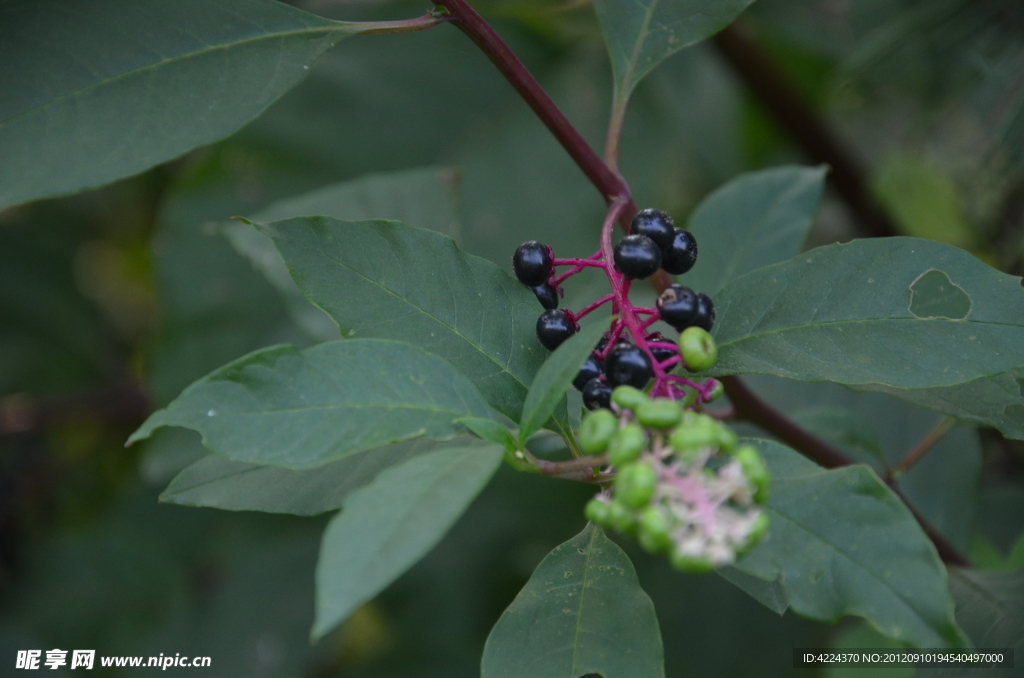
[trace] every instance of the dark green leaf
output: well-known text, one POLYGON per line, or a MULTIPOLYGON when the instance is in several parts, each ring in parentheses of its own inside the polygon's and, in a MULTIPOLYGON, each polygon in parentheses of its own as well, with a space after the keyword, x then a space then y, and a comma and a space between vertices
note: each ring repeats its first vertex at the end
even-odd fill
POLYGON ((348 494, 371 482, 381 471, 437 449, 458 447, 460 440, 438 441, 419 438, 353 454, 315 469, 298 470, 234 461, 210 454, 190 465, 178 474, 160 496, 160 501, 191 506, 203 506, 229 510, 245 510, 302 515, 315 515, 341 508, 348 494))
POLYGON ((157 427, 179 426, 199 431, 207 448, 229 459, 298 469, 315 467, 353 453, 421 436, 436 439, 452 438, 462 432, 455 420, 464 416, 489 417, 489 408, 471 383, 445 361, 415 346, 400 342, 368 339, 332 341, 300 351, 286 345, 260 350, 226 365, 191 385, 165 409, 155 412, 131 437, 129 443, 148 437, 157 427))
POLYGON ((781 444, 770 441, 750 440, 760 448, 773 475, 772 490, 767 507, 772 524, 767 539, 737 563, 737 569, 768 582, 780 577, 793 612, 817 620, 834 622, 846 614, 863 617, 886 636, 921 647, 960 646, 967 641, 954 622, 946 572, 934 548, 904 504, 866 466, 853 466, 826 471, 781 444))
POLYGON ((748 272, 789 259, 800 251, 812 224, 823 191, 826 167, 784 166, 740 175, 715 191, 700 204, 690 219, 688 228, 694 235, 699 245, 699 257, 694 269, 682 279, 686 285, 714 297, 727 283, 748 272))
POLYGON ((0 206, 94 187, 140 171, 232 133, 305 77, 311 63, 338 40, 364 29, 357 24, 328 21, 273 0, 181 0, 169 3, 158 0, 99 0, 86 4, 47 0, 18 0, 0 4, 0 62, 6 64, 0 85, 0 158, 0 206))
POLYGON ((615 81, 615 100, 626 100, 638 82, 664 59, 682 49, 709 37, 733 21, 754 0, 595 0, 595 8, 599 17, 612 63, 615 81))
POLYGON ((273 238, 298 285, 309 299, 332 317, 346 337, 384 337, 410 342, 446 359, 472 380, 492 405, 503 414, 518 422, 528 386, 547 354, 535 337, 535 323, 540 310, 531 292, 492 263, 460 252, 450 237, 390 221, 345 222, 323 217, 307 217, 261 225, 261 229, 273 238))
POLYGON ((324 533, 316 574, 316 616, 311 635, 318 639, 347 617, 359 605, 372 598, 434 547, 462 514, 498 468, 504 454, 500 446, 471 445, 466 447, 437 450, 382 472, 373 482, 349 496, 341 513, 332 520, 324 533))
POLYGON ((717 574, 745 592, 763 605, 777 614, 781 615, 785 613, 789 605, 785 589, 779 578, 769 581, 755 577, 733 567, 725 567, 717 570, 717 574))
POLYGON ((517 449, 516 441, 510 430, 500 423, 492 419, 468 418, 463 418, 456 421, 468 429, 476 436, 481 439, 503 447, 508 452, 517 449))
POLYGON ((877 472, 883 473, 888 467, 885 455, 869 421, 863 416, 855 411, 838 408, 825 408, 819 407, 806 410, 793 414, 793 421, 810 433, 836 446, 857 462, 870 464, 877 472))
POLYGON ((659 678, 664 676, 663 647, 653 604, 640 585, 629 557, 596 526, 589 524, 580 534, 556 548, 541 562, 523 589, 493 628, 485 646, 481 674, 483 678, 578 678, 593 673, 608 678, 659 678))
POLYGON ((540 429, 552 414, 560 403, 564 402, 566 392, 579 372, 581 366, 594 349, 601 336, 607 329, 607 323, 599 322, 585 328, 559 346, 538 371, 527 395, 523 408, 523 414, 518 440, 522 444, 534 433, 540 429))
POLYGON ((806 381, 833 381, 865 388, 920 389, 957 385, 1024 366, 1024 292, 1018 278, 1000 273, 959 248, 931 241, 900 237, 857 241, 818 248, 778 264, 749 273, 728 284, 717 297, 719 361, 712 374, 754 373, 771 374, 806 381))
POLYGON ((956 385, 922 390, 906 390, 873 385, 871 389, 895 395, 917 405, 977 424, 998 428, 1007 438, 1024 439, 1024 368, 1005 372, 991 377, 984 377, 956 385))
MULTIPOLYGON (((455 200, 456 176, 450 169, 431 167, 363 177, 323 187, 312 192, 276 202, 250 217, 251 221, 264 222, 310 215, 319 215, 348 220, 375 219, 395 219, 423 228, 449 234, 454 230, 456 219, 453 209, 455 200)), ((296 322, 314 336, 324 340, 338 338, 338 327, 323 311, 310 304, 296 285, 272 240, 258 230, 238 221, 229 221, 222 228, 236 249, 266 275, 269 281, 281 291, 296 322)))
MULTIPOLYGON (((1019 672, 1021 658, 1024 653, 1024 569, 1007 572, 991 572, 963 569, 951 569, 950 574, 951 591, 956 602, 956 618, 977 648, 1014 648, 1014 660, 1019 672)), ((963 666, 949 666, 921 673, 929 678, 958 678, 1011 675, 1015 672, 1006 669, 974 668, 963 666)))

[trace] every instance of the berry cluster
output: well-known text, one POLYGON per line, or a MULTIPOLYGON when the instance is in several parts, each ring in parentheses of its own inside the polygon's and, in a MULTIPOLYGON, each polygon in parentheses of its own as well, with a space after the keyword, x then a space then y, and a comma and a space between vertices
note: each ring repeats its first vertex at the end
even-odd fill
POLYGON ((516 277, 531 289, 545 309, 537 321, 536 332, 541 344, 552 351, 578 331, 580 318, 609 302, 616 317, 611 328, 582 366, 573 386, 583 393, 584 404, 590 409, 609 407, 612 390, 621 384, 644 390, 653 377, 652 394, 683 400, 690 404, 707 402, 718 382, 698 384, 679 376, 669 374, 680 364, 690 371, 701 371, 713 366, 717 352, 709 333, 715 322, 715 309, 709 297, 678 284, 672 284, 661 293, 654 308, 633 307, 628 296, 632 280, 648 278, 660 269, 677 276, 687 272, 697 263, 697 243, 690 232, 675 226, 668 214, 656 209, 645 209, 636 214, 630 225, 630 232, 611 248, 610 231, 614 219, 606 222, 602 249, 587 259, 557 259, 548 246, 535 241, 524 242, 513 255, 513 267, 516 277), (588 267, 603 268, 613 290, 576 313, 558 307, 564 281, 588 267), (682 333, 678 345, 648 328, 660 319, 682 333), (557 266, 571 266, 568 271, 556 275, 557 266))
POLYGON ((738 444, 736 434, 710 417, 684 409, 680 403, 670 398, 650 398, 638 389, 621 385, 612 393, 612 409, 600 409, 589 414, 582 423, 578 439, 583 450, 590 454, 606 454, 616 471, 613 487, 589 501, 584 512, 595 523, 634 537, 651 553, 667 554, 674 566, 682 570, 701 571, 732 563, 760 540, 768 526, 768 516, 760 508, 768 494, 769 474, 756 448, 738 444))

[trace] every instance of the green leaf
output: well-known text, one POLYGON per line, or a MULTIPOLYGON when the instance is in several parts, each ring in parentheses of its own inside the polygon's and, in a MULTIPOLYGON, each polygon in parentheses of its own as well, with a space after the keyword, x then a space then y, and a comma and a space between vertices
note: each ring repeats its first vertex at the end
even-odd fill
POLYGON ((599 322, 584 328, 557 348, 537 373, 527 395, 523 408, 523 415, 519 435, 519 444, 524 444, 527 439, 544 425, 559 404, 565 401, 566 392, 579 372, 581 365, 593 351, 601 336, 607 329, 607 322, 599 322))
POLYGON ((627 100, 638 82, 663 60, 678 51, 711 36, 733 21, 754 0, 595 0, 595 7, 611 59, 615 83, 615 101, 627 100))
MULTIPOLYGON (((384 337, 410 342, 444 358, 472 380, 495 409, 518 422, 529 383, 548 354, 536 339, 534 327, 540 310, 531 292, 494 264, 459 251, 450 237, 387 220, 345 222, 323 217, 308 217, 263 224, 259 228, 273 238, 297 283, 311 301, 332 316, 345 337, 384 337)), ((564 412, 557 415, 565 422, 564 412)))
POLYGON ((517 449, 516 440, 511 431, 500 423, 492 419, 468 418, 463 418, 456 421, 465 426, 477 437, 488 442, 501 446, 507 451, 513 451, 517 449))
POLYGON ((348 495, 371 482, 381 471, 437 449, 472 443, 470 438, 442 441, 418 438, 375 449, 353 454, 315 469, 298 470, 234 461, 210 454, 193 463, 178 474, 160 496, 160 501, 183 505, 241 511, 257 511, 303 515, 315 515, 341 508, 348 495))
MULTIPOLYGON (((1024 569, 1008 572, 991 572, 955 568, 950 571, 951 592, 956 602, 956 618, 977 648, 1014 648, 1015 661, 1018 666, 1024 651, 1024 569)), ((1002 675, 1005 670, 994 670, 990 668, 974 668, 963 666, 949 666, 930 671, 925 675, 943 678, 981 678, 985 676, 1002 675)))
POLYGON ((306 76, 311 63, 340 39, 375 26, 328 21, 273 0, 177 0, 99 0, 86 4, 47 0, 16 0, 0 4, 0 59, 5 65, 0 117, 0 206, 92 188, 140 171, 233 133, 306 76))
POLYGON ((348 496, 342 511, 329 524, 324 534, 316 574, 316 615, 312 633, 314 639, 321 637, 346 618, 361 604, 375 596, 434 547, 462 514, 496 471, 503 457, 503 449, 490 445, 471 446, 434 451, 382 472, 372 483, 348 496))
POLYGON ((938 411, 962 420, 997 428, 1008 438, 1024 440, 1024 367, 952 386, 918 390, 902 390, 873 384, 870 389, 895 395, 919 406, 938 411))
POLYGON ((627 555, 596 526, 589 524, 580 534, 554 549, 538 566, 528 582, 491 631, 484 649, 481 678, 578 678, 593 673, 608 678, 660 678, 664 676, 662 640, 653 604, 639 584, 634 568, 627 555))
POLYGON ((865 240, 817 248, 787 261, 746 274, 727 285, 715 299, 718 315, 715 334, 719 349, 719 363, 709 372, 715 375, 742 373, 771 374, 804 381, 833 381, 865 388, 920 389, 955 385, 1003 373, 1024 365, 1024 293, 1019 278, 1000 273, 961 249, 931 241, 903 237, 865 240))
MULTIPOLYGON (((308 193, 278 201, 250 216, 250 222, 265 222, 310 215, 319 215, 348 220, 375 219, 393 219, 443 233, 455 231, 456 218, 454 212, 456 176, 452 170, 436 167, 428 167, 389 173, 364 176, 358 179, 329 185, 308 193)), ((323 311, 310 304, 296 285, 272 240, 266 235, 246 224, 236 221, 227 221, 222 228, 236 250, 252 262, 282 294, 292 315, 300 326, 322 340, 338 338, 338 327, 323 311)))
POLYGON ((800 251, 812 224, 821 198, 827 167, 784 166, 740 175, 712 193, 699 205, 689 220, 688 229, 694 234, 699 246, 699 257, 696 265, 683 279, 686 285, 714 297, 727 283, 748 272, 789 259, 800 251))
POLYGON ((763 605, 777 614, 783 615, 788 608, 789 604, 785 589, 780 578, 770 581, 755 577, 733 567, 725 567, 715 570, 717 574, 745 592, 763 605))
POLYGON ((772 524, 765 540, 737 563, 736 569, 769 582, 780 577, 793 612, 815 620, 834 622, 846 614, 865 618, 874 628, 894 639, 920 647, 963 646, 967 641, 956 625, 945 570, 935 550, 906 506, 866 466, 852 466, 826 471, 781 444, 771 441, 750 439, 762 452, 772 473, 772 489, 767 508, 772 524))
POLYGON ((806 431, 834 445, 855 461, 869 464, 878 472, 883 472, 888 469, 888 463, 877 436, 872 429, 871 422, 857 412, 845 409, 817 407, 792 414, 793 421, 806 431))
POLYGON ((198 431, 208 449, 229 459, 298 469, 315 467, 350 454, 417 437, 449 439, 463 432, 455 420, 464 416, 489 417, 489 408, 470 382, 446 362, 413 345, 400 342, 370 339, 328 342, 300 351, 288 345, 267 348, 242 357, 192 384, 166 408, 153 413, 128 441, 144 439, 161 426, 180 426, 198 431))

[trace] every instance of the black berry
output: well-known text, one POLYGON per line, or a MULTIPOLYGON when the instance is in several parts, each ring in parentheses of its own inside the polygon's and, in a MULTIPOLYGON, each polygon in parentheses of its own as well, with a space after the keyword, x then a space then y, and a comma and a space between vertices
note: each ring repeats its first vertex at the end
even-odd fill
POLYGON ((554 350, 562 343, 576 333, 576 327, 563 310, 548 310, 540 315, 536 327, 536 333, 541 343, 549 350, 554 350))
POLYGON ((680 275, 689 271, 696 262, 698 252, 696 240, 689 231, 677 228, 674 232, 669 248, 662 248, 662 268, 667 272, 674 275, 680 275))
POLYGON ((630 344, 621 343, 616 345, 608 355, 605 362, 605 370, 606 378, 610 386, 628 385, 638 389, 643 389, 654 374, 649 356, 641 349, 630 344))
POLYGON ((519 281, 530 287, 536 287, 546 282, 552 273, 552 262, 548 247, 536 241, 528 241, 518 247, 513 256, 513 266, 514 272, 519 281))
POLYGON ((641 279, 647 278, 656 272, 662 265, 662 254, 656 243, 647 236, 636 234, 626 236, 619 241, 614 249, 614 260, 616 268, 626 276, 641 279))
POLYGON ((664 254, 671 247, 675 229, 673 221, 669 215, 659 209, 650 208, 639 211, 631 222, 630 233, 643 235, 654 241, 664 254))
MULTIPOLYGON (((651 351, 656 361, 661 363, 675 356, 677 352, 671 348, 664 347, 652 346, 651 351)), ((670 343, 664 336, 659 333, 655 333, 647 337, 647 342, 657 342, 670 343)))
POLYGON ((538 286, 530 288, 545 309, 552 310, 558 307, 559 301, 557 291, 549 283, 544 283, 538 286))
POLYGON ((595 348, 595 351, 600 352, 604 350, 608 343, 611 337, 611 333, 604 333, 595 348))
POLYGON ((590 355, 584 362, 578 374, 573 382, 573 386, 578 390, 582 391, 589 381, 603 374, 603 363, 596 355, 590 355))
POLYGON ((698 295, 691 289, 678 284, 673 284, 666 288, 657 299, 656 303, 660 318, 680 332, 693 324, 698 311, 698 295))
POLYGON ((582 393, 582 397, 584 405, 587 409, 592 410, 603 408, 610 409, 611 405, 611 396, 613 389, 611 386, 597 378, 593 378, 585 384, 582 393))
POLYGON ((711 331, 716 319, 716 313, 711 299, 703 293, 697 293, 697 311, 690 325, 700 327, 709 332, 711 331))

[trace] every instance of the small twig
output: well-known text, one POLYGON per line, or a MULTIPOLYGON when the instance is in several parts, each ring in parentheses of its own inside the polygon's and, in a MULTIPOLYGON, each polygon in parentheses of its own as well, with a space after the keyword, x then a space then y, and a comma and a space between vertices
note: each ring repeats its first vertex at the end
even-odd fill
POLYGON ((428 29, 440 24, 450 21, 450 17, 442 13, 435 14, 431 13, 414 19, 376 22, 361 22, 357 24, 360 34, 368 35, 375 34, 389 34, 414 32, 428 29))
POLYGON ((887 478, 894 481, 900 480, 904 474, 936 445, 955 424, 955 419, 951 417, 944 417, 906 454, 902 460, 891 469, 887 478))
POLYGON ((548 476, 562 476, 584 470, 592 470, 607 465, 609 462, 606 455, 594 455, 566 461, 555 462, 537 459, 535 463, 541 474, 548 476))

